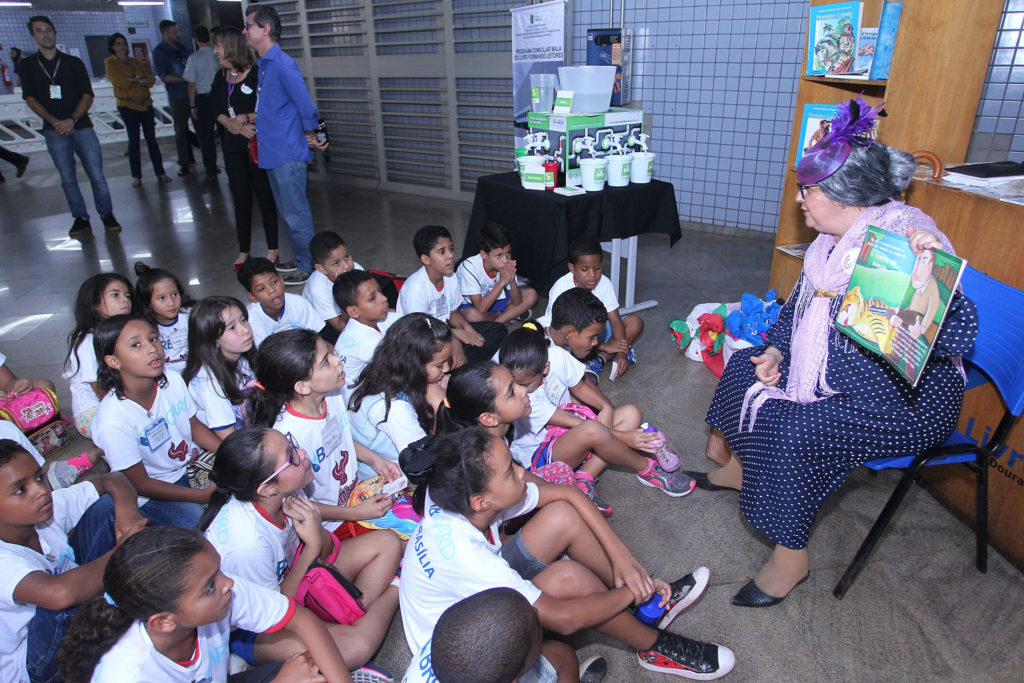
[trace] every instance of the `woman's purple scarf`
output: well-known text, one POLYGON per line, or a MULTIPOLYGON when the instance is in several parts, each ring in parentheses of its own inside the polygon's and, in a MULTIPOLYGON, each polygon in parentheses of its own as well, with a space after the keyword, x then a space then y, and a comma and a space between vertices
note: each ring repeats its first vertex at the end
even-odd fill
POLYGON ((745 393, 739 423, 741 429, 749 408, 750 422, 748 429, 752 429, 760 406, 768 399, 790 400, 803 404, 810 403, 835 394, 825 379, 828 360, 829 334, 834 322, 830 310, 833 299, 845 295, 851 274, 850 258, 855 262, 869 226, 875 226, 900 235, 907 235, 909 228, 931 232, 941 241, 943 250, 954 254, 952 245, 930 217, 918 209, 893 200, 885 205, 869 207, 857 218, 840 240, 831 235, 820 232, 806 253, 803 269, 804 280, 795 308, 791 343, 789 375, 785 390, 756 382, 745 393), (844 258, 850 271, 844 270, 844 258))

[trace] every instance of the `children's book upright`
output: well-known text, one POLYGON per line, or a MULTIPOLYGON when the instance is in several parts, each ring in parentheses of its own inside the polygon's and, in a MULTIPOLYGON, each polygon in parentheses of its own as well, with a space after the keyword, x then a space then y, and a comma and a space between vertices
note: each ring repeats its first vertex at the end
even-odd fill
POLYGON ((914 255, 907 238, 870 225, 855 264, 848 287, 836 320, 836 328, 865 348, 879 354, 913 385, 917 384, 947 313, 950 300, 960 280, 966 261, 941 250, 925 250, 918 255, 914 255))
POLYGON ((863 8, 863 3, 857 0, 846 1, 811 7, 808 25, 807 67, 806 74, 810 76, 816 75, 849 73, 853 71, 863 8))
POLYGON ((795 161, 798 162, 805 153, 828 133, 830 121, 838 115, 838 106, 830 104, 820 104, 808 103, 804 105, 803 115, 795 161))
POLYGON ((884 0, 881 11, 877 39, 874 56, 868 76, 872 80, 883 80, 888 79, 897 35, 897 31, 902 9, 902 1, 884 0))

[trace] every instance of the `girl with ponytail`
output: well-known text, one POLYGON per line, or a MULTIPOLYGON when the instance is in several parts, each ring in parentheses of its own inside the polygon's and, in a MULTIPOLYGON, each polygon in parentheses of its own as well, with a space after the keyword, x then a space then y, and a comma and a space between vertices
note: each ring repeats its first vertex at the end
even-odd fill
MULTIPOLYGON (((383 641, 397 607, 397 589, 391 585, 402 553, 398 536, 387 530, 375 531, 342 542, 322 527, 320 509, 301 493, 313 480, 313 471, 306 453, 290 436, 269 428, 249 427, 231 433, 218 448, 210 477, 216 489, 200 522, 200 529, 220 555, 223 568, 233 577, 246 580, 289 597, 295 595, 299 583, 315 560, 330 564, 362 591, 366 614, 351 624, 324 624, 350 666, 357 667, 366 663, 383 641)), ((257 657, 261 637, 241 632, 234 635, 237 642, 257 645, 257 657)), ((241 647, 236 652, 251 659, 241 647)))
POLYGON ((240 578, 230 578, 223 573, 217 551, 197 531, 175 527, 147 528, 129 538, 115 550, 103 573, 103 597, 96 597, 77 612, 57 657, 65 683, 128 683, 148 681, 189 682, 202 680, 210 683, 284 681, 351 681, 347 666, 321 620, 304 608, 296 606, 290 599, 240 578), (232 629, 247 629, 261 633, 256 639, 256 658, 263 662, 281 662, 229 676, 227 651, 236 649, 232 629))

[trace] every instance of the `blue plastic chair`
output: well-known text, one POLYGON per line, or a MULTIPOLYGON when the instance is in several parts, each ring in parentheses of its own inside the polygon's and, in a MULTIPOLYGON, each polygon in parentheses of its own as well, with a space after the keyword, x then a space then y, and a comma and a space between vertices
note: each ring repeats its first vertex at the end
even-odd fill
POLYGON ((987 572, 988 520, 988 498, 987 481, 989 457, 998 454, 1014 424, 1024 409, 1024 292, 1000 282, 967 265, 962 278, 963 291, 976 305, 979 317, 979 329, 973 349, 963 357, 968 370, 968 389, 990 382, 995 385, 1007 407, 992 436, 984 446, 980 446, 959 431, 955 431, 943 444, 914 456, 881 458, 867 462, 866 466, 874 470, 902 468, 904 473, 878 518, 834 590, 835 597, 841 599, 854 581, 904 498, 924 466, 963 463, 976 474, 976 565, 981 572, 987 572))

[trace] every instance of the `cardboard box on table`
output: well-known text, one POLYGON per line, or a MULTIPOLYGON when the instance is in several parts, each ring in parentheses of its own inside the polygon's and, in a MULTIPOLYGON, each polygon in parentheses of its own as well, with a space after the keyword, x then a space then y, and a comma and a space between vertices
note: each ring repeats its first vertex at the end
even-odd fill
MULTIPOLYGON (((644 132, 644 112, 639 109, 613 108, 603 114, 593 115, 559 114, 530 112, 528 116, 529 133, 545 132, 552 146, 548 154, 553 155, 558 148, 563 149, 561 170, 565 176, 565 184, 579 186, 581 181, 578 159, 580 154, 573 152, 573 142, 588 135, 596 140, 594 147, 600 157, 609 152, 603 148, 605 137, 610 134, 624 133, 621 142, 624 147, 631 132, 636 134, 644 132)), ((582 154, 587 155, 586 151, 581 150, 582 154)))

